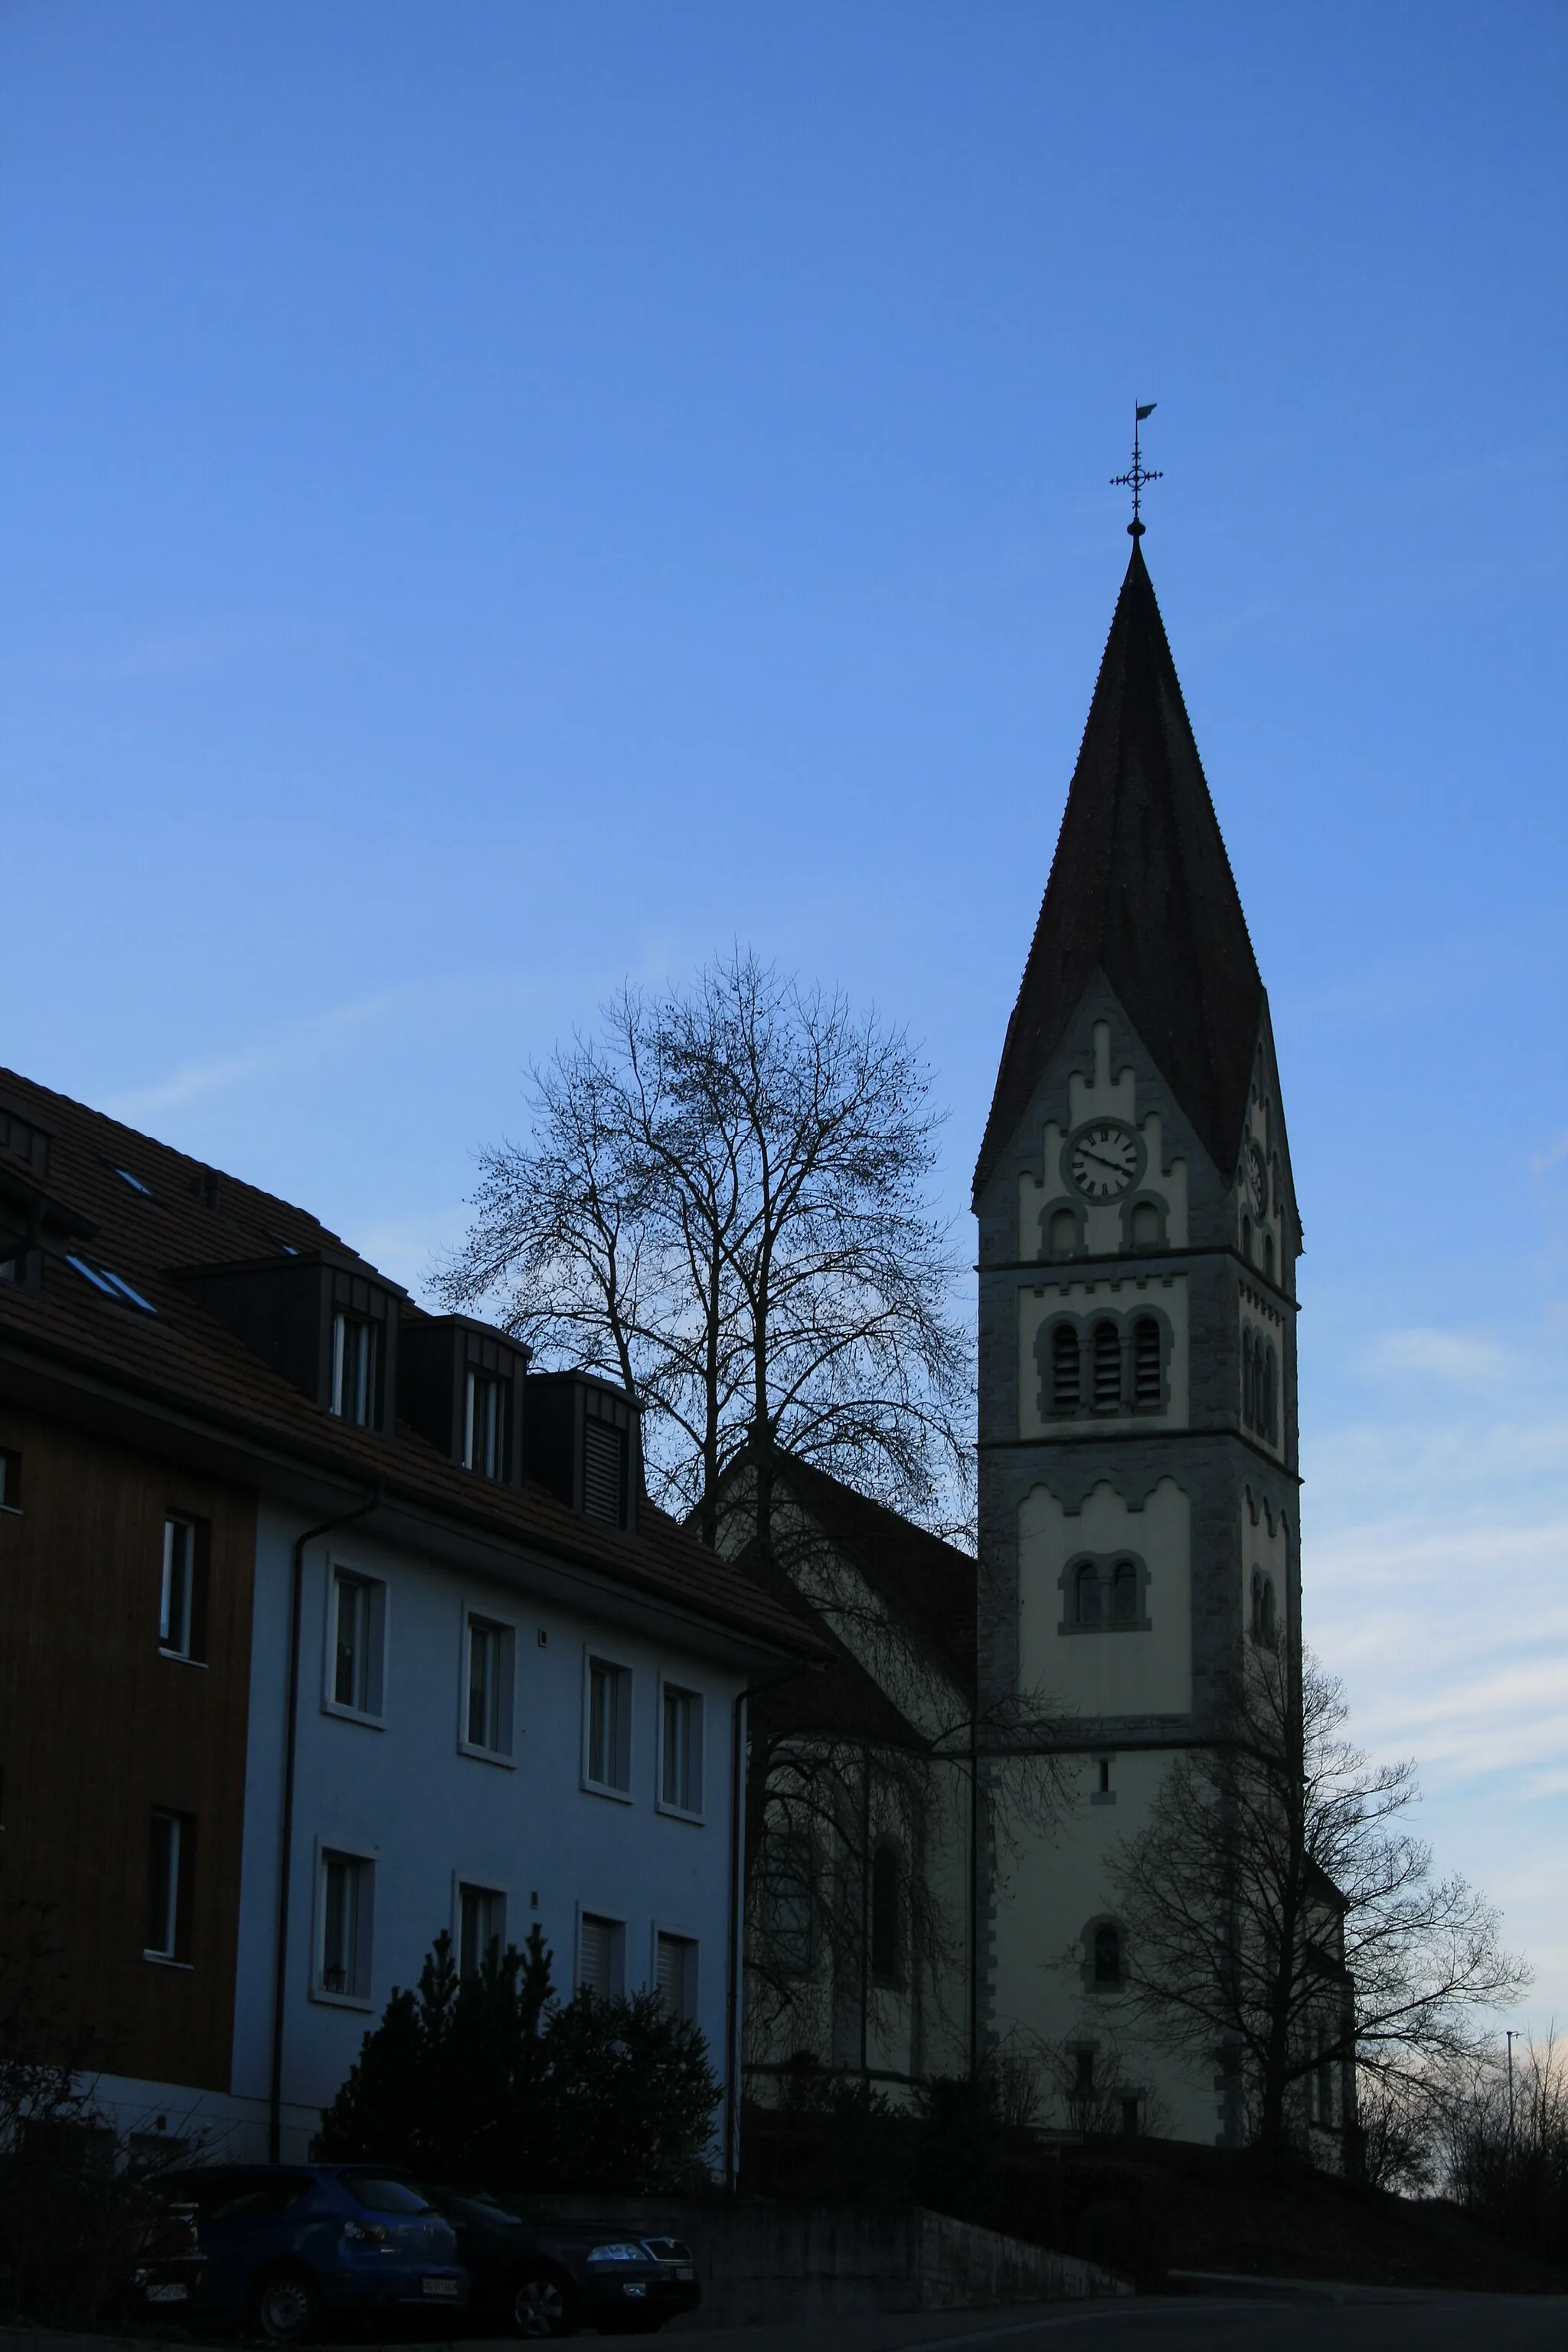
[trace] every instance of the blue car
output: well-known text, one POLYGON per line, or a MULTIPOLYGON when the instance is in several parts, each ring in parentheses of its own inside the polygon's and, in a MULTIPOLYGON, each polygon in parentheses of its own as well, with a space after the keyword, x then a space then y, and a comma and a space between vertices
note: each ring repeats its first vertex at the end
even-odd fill
POLYGON ((158 2187, 166 2203, 193 2212, 203 2268, 181 2317, 209 2316, 237 2324, 275 2345, 299 2345, 320 2334, 331 2317, 389 2311, 452 2312, 467 2306, 468 2284, 450 2222, 412 2185, 364 2165, 215 2166, 165 2175, 158 2187))

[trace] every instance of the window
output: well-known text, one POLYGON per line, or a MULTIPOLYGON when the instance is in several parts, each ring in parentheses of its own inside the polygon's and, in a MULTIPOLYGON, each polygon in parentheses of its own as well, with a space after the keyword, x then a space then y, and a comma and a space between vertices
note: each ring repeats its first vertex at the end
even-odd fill
POLYGON ((1117 1561, 1112 1570, 1110 1584, 1110 1617, 1113 1622, 1124 1623, 1135 1622, 1139 1613, 1139 1577, 1137 1564, 1128 1558, 1117 1561))
POLYGON ((662 1688, 662 1736, 660 1778, 660 1803, 666 1808, 696 1817, 702 1811, 702 1702, 700 1695, 667 1684, 662 1688))
POLYGON ((152 1197, 150 1187, 127 1169, 115 1164, 112 1171, 126 1186, 135 1192, 145 1197, 152 1197))
POLYGON ((1100 1756, 1095 1759, 1095 1786, 1091 1793, 1091 1802, 1110 1803, 1115 1801, 1115 1793, 1111 1785, 1111 1774, 1113 1759, 1110 1756, 1100 1756))
POLYGON ((1253 1255, 1253 1229, 1250 1218, 1244 1214, 1241 1223, 1241 1240, 1242 1255, 1249 1264, 1253 1255))
POLYGON ((207 1530, 205 1524, 172 1511, 164 1520, 158 1644, 163 1654, 198 1663, 205 1658, 205 1624, 207 1530))
POLYGON ((462 1883, 458 1890, 458 1963, 461 1976, 475 1976, 483 1967, 498 1965, 505 1948, 505 1895, 500 1891, 462 1883))
POLYGON ((374 1427, 380 1423, 380 1329, 378 1324, 339 1309, 334 1312, 330 1412, 357 1426, 374 1427))
POLYGON ((697 1944, 693 1939, 659 1931, 656 1935, 655 1970, 656 1992, 675 2015, 688 2019, 695 2018, 697 2002, 697 1944))
POLYGON ((1100 1922, 1093 1928, 1091 1950, 1092 1982, 1098 1988, 1119 1987, 1123 1979, 1122 1939, 1120 1928, 1111 1922, 1100 1922))
POLYGON ((383 1665, 385 1586, 379 1581, 340 1568, 334 1570, 331 1582, 331 1704, 336 1707, 367 1718, 379 1718, 383 1711, 383 1665))
POLYGON ((1276 1353, 1272 1345, 1267 1345, 1263 1350, 1262 1370, 1263 1389, 1261 1423, 1263 1433, 1271 1443, 1278 1440, 1278 1370, 1276 1353))
POLYGON ((175 1964, 189 1964, 191 1957, 191 1924, 195 1823, 192 1815, 155 1808, 151 1817, 146 1927, 144 1957, 175 1964))
POLYGON ((157 1310, 144 1296, 122 1277, 105 1267, 76 1255, 68 1255, 67 1262, 103 1296, 119 1305, 128 1306, 143 1314, 155 1315, 157 1310))
POLYGON ((511 1381, 470 1370, 467 1374, 463 1466, 493 1480, 506 1482, 510 1475, 511 1381))
POLYGON ((629 1670, 601 1658, 588 1658, 585 1756, 584 1775, 589 1785, 598 1790, 620 1794, 630 1792, 630 1731, 632 1679, 629 1670))
POLYGON ((1131 1213, 1130 1237, 1132 1248, 1136 1250, 1153 1250, 1160 1244, 1160 1211, 1153 1202, 1143 1202, 1135 1204, 1131 1213))
POLYGON ((1080 2045, 1073 2050, 1074 2068, 1073 2096, 1079 2099, 1091 2099, 1095 2091, 1095 2063, 1096 2053, 1094 2048, 1080 2045))
POLYGON ((1103 1622, 1103 1607, 1104 1594, 1098 1563, 1090 1560, 1080 1563, 1075 1571, 1076 1615, 1079 1624, 1098 1624, 1103 1622))
POLYGON ((1278 1643, 1277 1602, 1273 1578, 1256 1566, 1251 1577, 1252 1633, 1255 1642, 1272 1650, 1278 1643))
POLYGON ((515 1637, 512 1627, 471 1614, 467 1619, 464 1745, 494 1757, 510 1757, 512 1751, 512 1706, 515 1637))
POLYGON ((584 1423, 583 1510, 585 1517, 606 1526, 619 1528, 625 1525, 628 1440, 628 1432, 598 1418, 587 1418, 584 1423))
POLYGON ((1123 2095, 1121 2101, 1121 2130, 1124 2136, 1137 2136, 1140 2130, 1140 2097, 1134 2094, 1123 2095))
POLYGON ((1079 1629, 1148 1631, 1147 1599, 1148 1570, 1138 1555, 1081 1555, 1066 1565, 1059 1580, 1066 1599, 1061 1631, 1068 1633, 1079 1629))
POLYGON ((1159 1409, 1163 1399, 1163 1349, 1161 1326, 1153 1316, 1137 1318, 1133 1328, 1133 1399, 1135 1407, 1142 1410, 1159 1409))
POLYGON ((1266 1234, 1264 1238, 1263 1255, 1263 1269, 1266 1278, 1272 1283, 1275 1277, 1275 1246, 1272 1234, 1266 1234))
POLYGON ((367 1859, 340 1852, 323 1850, 321 1867, 321 1917, 317 1990, 326 1995, 361 2001, 369 2001, 374 1864, 367 1859))
POLYGON ((814 1958, 813 1898, 816 1873, 811 1840, 802 1831, 774 1830, 765 1834, 763 1850, 761 1894, 764 1925, 764 1951, 771 1967, 788 1977, 810 1975, 814 1958))
POLYGON ((21 1457, 19 1453, 11 1449, 0 1448, 0 1509, 19 1513, 21 1507, 21 1457))
POLYGON ((1080 1402, 1081 1375, 1080 1344, 1077 1326, 1064 1322, 1055 1325, 1051 1337, 1051 1393, 1052 1412, 1059 1413, 1077 1412, 1080 1402))
POLYGON ((1049 1254, 1055 1257, 1071 1256, 1078 1248, 1079 1226, 1076 1213, 1069 1208, 1058 1208, 1053 1213, 1050 1220, 1048 1244, 1049 1254))
POLYGON ((893 1988, 902 1981, 901 1925, 902 1894, 900 1857, 891 1846, 880 1845, 872 1856, 870 1889, 870 1974, 875 1984, 893 1988))
POLYGON ((1097 1412, 1119 1412, 1121 1404, 1121 1354, 1120 1334, 1114 1322, 1103 1321, 1094 1327, 1092 1338, 1093 1406, 1097 1412))
POLYGON ((624 1986, 624 1923, 605 1916, 584 1912, 580 1918, 577 1987, 606 2000, 620 1996, 624 1986))

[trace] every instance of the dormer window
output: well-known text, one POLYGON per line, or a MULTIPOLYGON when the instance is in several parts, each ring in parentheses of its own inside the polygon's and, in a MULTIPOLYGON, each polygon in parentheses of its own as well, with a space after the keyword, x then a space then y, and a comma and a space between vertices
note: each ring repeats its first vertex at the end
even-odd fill
POLYGON ((621 1528, 626 1517, 629 1428, 598 1416, 605 1400, 589 1391, 584 1437, 583 1509, 584 1517, 609 1527, 621 1528))
POLYGON ((338 1308, 333 1316, 330 1412, 335 1416, 359 1426, 377 1426, 380 1421, 380 1326, 338 1308))
POLYGON ((464 1466, 495 1481, 506 1481, 510 1474, 511 1381, 470 1369, 466 1377, 464 1466))

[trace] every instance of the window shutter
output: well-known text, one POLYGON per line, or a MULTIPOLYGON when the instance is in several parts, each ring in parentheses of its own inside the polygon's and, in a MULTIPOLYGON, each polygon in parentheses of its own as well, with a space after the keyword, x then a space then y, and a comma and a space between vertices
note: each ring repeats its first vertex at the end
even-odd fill
POLYGON ((588 1420, 584 1429, 584 1445, 583 1506, 584 1517, 602 1524, 619 1528, 625 1521, 626 1433, 595 1420, 588 1420))
POLYGON ((1162 1381, 1162 1353, 1160 1326, 1152 1317, 1140 1318, 1134 1328, 1134 1402, 1141 1406, 1158 1406, 1161 1401, 1162 1381))
POLYGON ((589 1990, 607 2000, 611 1993, 611 1922, 584 1914, 581 1921, 579 1989, 589 1990))
POLYGON ((657 1940, 657 1991, 674 2015, 680 2016, 686 2014, 686 1945, 684 1939, 660 1933, 657 1940))

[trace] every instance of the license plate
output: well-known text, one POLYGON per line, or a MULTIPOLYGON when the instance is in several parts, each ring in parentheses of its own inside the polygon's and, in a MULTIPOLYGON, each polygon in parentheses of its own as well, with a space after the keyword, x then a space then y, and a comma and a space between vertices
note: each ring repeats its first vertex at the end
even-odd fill
POLYGON ((678 2281, 691 2281, 694 2277, 694 2268, 689 2264, 676 2267, 675 2275, 678 2281))
POLYGON ((185 2284, 175 2283, 150 2284, 146 2290, 146 2298, 149 2303, 167 2304, 187 2299, 188 2291, 185 2284))
POLYGON ((458 2294, 458 2283, 456 2279, 427 2277, 423 2280, 423 2291, 426 2295, 454 2298, 458 2294))

